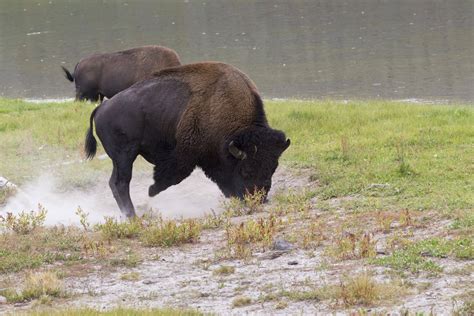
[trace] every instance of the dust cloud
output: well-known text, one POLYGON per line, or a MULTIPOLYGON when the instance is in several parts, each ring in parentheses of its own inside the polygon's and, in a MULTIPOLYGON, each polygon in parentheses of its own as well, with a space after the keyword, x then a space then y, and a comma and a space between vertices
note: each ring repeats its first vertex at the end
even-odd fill
MULTIPOLYGON (((79 225, 79 219, 75 212, 79 207, 88 214, 88 219, 91 224, 103 222, 105 216, 109 216, 124 219, 121 214, 109 188, 107 181, 101 181, 91 190, 61 190, 60 179, 45 174, 19 188, 14 196, 8 199, 6 205, 0 208, 0 214, 5 215, 7 211, 17 214, 23 211, 38 210, 38 203, 47 209, 46 225, 62 224, 67 225, 79 225)), ((148 186, 152 184, 152 177, 150 173, 135 175, 131 183, 131 194, 138 216, 150 210, 154 213, 160 214, 165 218, 182 218, 199 217, 212 212, 219 212, 223 196, 217 186, 205 176, 201 169, 196 169, 190 176, 179 184, 171 187, 153 198, 148 197, 148 186)))

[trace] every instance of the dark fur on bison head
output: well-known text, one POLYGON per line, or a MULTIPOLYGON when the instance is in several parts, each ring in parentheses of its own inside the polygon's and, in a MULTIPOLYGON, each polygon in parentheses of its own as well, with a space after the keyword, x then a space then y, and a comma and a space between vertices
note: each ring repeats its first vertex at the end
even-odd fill
POLYGON ((287 149, 290 144, 290 139, 287 140, 284 133, 267 127, 252 126, 236 134, 226 143, 224 151, 229 165, 228 176, 218 184, 226 197, 233 197, 243 198, 246 193, 254 194, 257 191, 265 191, 265 198, 271 187, 272 183, 271 179, 273 174, 278 166, 278 160, 282 153, 287 149))

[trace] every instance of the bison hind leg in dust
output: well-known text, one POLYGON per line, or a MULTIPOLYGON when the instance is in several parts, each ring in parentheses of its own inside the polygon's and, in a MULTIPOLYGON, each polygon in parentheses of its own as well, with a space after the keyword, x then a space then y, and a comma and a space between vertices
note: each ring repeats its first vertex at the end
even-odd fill
POLYGON ((130 182, 132 177, 132 173, 133 163, 137 156, 137 154, 133 154, 129 153, 122 153, 116 157, 112 157, 113 163, 113 169, 109 184, 115 199, 121 211, 128 217, 134 217, 135 215, 134 207, 130 195, 130 182))

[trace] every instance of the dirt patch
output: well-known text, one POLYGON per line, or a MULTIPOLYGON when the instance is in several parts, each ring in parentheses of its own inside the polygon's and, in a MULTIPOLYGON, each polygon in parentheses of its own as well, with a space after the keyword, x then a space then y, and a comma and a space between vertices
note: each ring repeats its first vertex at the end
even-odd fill
MULTIPOLYGON (((336 312, 344 314, 362 310, 399 313, 403 311, 446 314, 460 307, 461 301, 455 299, 468 293, 474 281, 473 260, 460 260, 450 256, 429 258, 443 269, 435 273, 423 271, 415 272, 401 271, 373 264, 361 249, 357 236, 370 236, 375 252, 371 258, 383 258, 390 254, 389 240, 400 237, 415 242, 434 237, 444 236, 449 233, 450 221, 434 213, 412 212, 407 215, 395 212, 369 213, 348 212, 338 207, 331 211, 322 211, 316 207, 317 200, 309 194, 303 201, 293 197, 277 203, 278 196, 290 192, 298 197, 299 193, 317 188, 317 183, 310 181, 309 172, 302 170, 295 171, 287 168, 280 168, 275 175, 270 204, 260 213, 232 218, 231 223, 241 223, 257 218, 266 218, 271 214, 277 214, 282 221, 276 237, 285 240, 279 246, 263 250, 255 249, 249 258, 230 258, 226 256, 227 238, 225 227, 205 230, 197 243, 171 248, 147 248, 133 244, 134 250, 142 260, 136 267, 109 267, 99 263, 79 269, 73 267, 63 280, 68 297, 54 302, 55 307, 75 306, 108 309, 116 306, 139 308, 161 307, 166 306, 189 308, 225 315, 256 314, 280 315, 289 314, 327 314, 336 312), (368 304, 348 304, 340 296, 310 295, 314 291, 340 287, 344 278, 368 272, 375 282, 382 284, 397 284, 405 290, 390 300, 368 304), (354 242, 354 249, 341 249, 346 239, 354 242), (228 273, 214 273, 224 266, 233 268, 225 269, 228 273), (334 248, 341 253, 333 255, 334 248), (279 207, 278 203, 287 203, 279 207)), ((213 210, 222 211, 221 194, 198 170, 189 179, 152 201, 145 195, 151 180, 150 173, 142 172, 136 174, 132 184, 133 199, 141 210, 158 207, 166 217, 198 217, 213 210), (171 208, 185 205, 186 211, 171 208)), ((91 200, 97 199, 104 209, 118 212, 104 179, 88 195, 91 200)), ((34 303, 0 305, 0 313, 33 307, 34 303)), ((2 282, 20 277, 19 273, 0 276, 2 282)), ((49 266, 53 270, 59 266, 49 266)))

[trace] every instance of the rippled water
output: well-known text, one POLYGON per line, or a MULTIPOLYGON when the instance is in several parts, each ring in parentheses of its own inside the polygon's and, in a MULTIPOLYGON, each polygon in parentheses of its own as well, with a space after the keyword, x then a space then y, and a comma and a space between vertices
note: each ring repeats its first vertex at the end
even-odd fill
POLYGON ((80 58, 95 52, 113 51, 148 44, 161 44, 175 49, 185 63, 206 60, 220 60, 236 65, 253 79, 265 97, 344 98, 417 98, 437 100, 474 100, 474 0, 433 1, 425 0, 389 0, 261 1, 227 0, 220 1, 166 0, 95 1, 63 0, 40 1, 18 0, 0 0, 0 96, 30 98, 61 98, 74 97, 73 85, 64 79, 59 66, 64 65, 72 69, 80 58))

